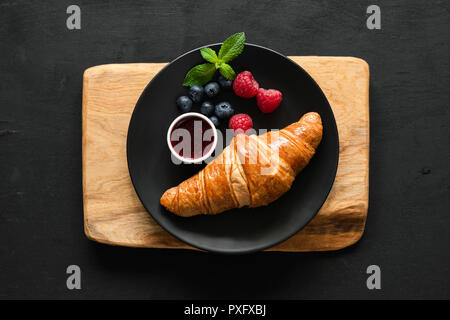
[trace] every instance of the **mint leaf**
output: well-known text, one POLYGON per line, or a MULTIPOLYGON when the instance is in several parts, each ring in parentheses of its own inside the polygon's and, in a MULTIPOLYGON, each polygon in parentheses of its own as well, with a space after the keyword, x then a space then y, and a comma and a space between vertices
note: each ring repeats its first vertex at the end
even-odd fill
POLYGON ((229 80, 234 80, 236 76, 235 72, 230 65, 224 63, 220 65, 219 70, 222 76, 229 80))
POLYGON ((184 80, 183 85, 184 86, 200 85, 204 85, 205 84, 211 80, 216 70, 216 68, 214 64, 208 63, 204 63, 206 64, 201 64, 194 67, 188 72, 184 80))
POLYGON ((245 32, 237 33, 227 38, 222 45, 218 55, 212 48, 204 48, 200 49, 201 56, 210 63, 201 64, 194 67, 186 74, 183 84, 183 86, 204 85, 212 79, 216 70, 219 69, 220 72, 225 79, 233 80, 236 76, 235 72, 228 63, 243 52, 245 41, 245 32))
POLYGON ((217 63, 219 60, 215 51, 210 48, 203 48, 199 50, 203 58, 207 61, 211 63, 217 63))
POLYGON ((242 32, 241 33, 237 33, 231 36, 225 40, 220 49, 218 57, 221 61, 225 63, 229 62, 238 56, 242 52, 244 48, 245 38, 245 34, 246 33, 242 32))

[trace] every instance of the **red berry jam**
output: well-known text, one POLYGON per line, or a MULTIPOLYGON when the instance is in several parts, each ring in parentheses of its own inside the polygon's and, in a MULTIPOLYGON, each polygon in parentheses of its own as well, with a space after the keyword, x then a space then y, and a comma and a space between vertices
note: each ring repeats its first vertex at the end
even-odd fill
POLYGON ((175 151, 182 157, 189 159, 197 159, 202 157, 210 151, 214 142, 214 130, 207 121, 199 117, 192 116, 180 120, 179 122, 174 125, 170 137, 171 144, 175 151))

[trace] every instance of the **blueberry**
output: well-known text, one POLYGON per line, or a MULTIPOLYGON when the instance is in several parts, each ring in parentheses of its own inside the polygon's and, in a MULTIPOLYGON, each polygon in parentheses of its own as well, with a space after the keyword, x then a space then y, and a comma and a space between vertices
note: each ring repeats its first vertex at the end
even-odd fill
POLYGON ((216 128, 217 127, 221 124, 220 123, 219 119, 215 116, 212 116, 209 118, 216 128))
POLYGON ((204 102, 203 102, 200 109, 201 113, 205 115, 206 116, 210 116, 214 114, 215 107, 211 102, 207 101, 206 101, 204 102))
POLYGON ((189 112, 192 108, 192 101, 189 97, 185 96, 181 96, 176 100, 176 104, 180 111, 184 113, 187 112, 189 112))
POLYGON ((222 89, 226 90, 231 88, 233 83, 233 81, 227 79, 222 76, 219 76, 218 81, 222 89))
POLYGON ((218 83, 216 82, 211 82, 207 84, 204 89, 206 94, 209 98, 212 98, 218 95, 220 91, 220 87, 218 83))
POLYGON ((202 86, 196 85, 194 85, 189 88, 189 95, 193 102, 198 103, 202 101, 204 93, 204 89, 202 86))
POLYGON ((234 114, 234 110, 229 102, 219 102, 215 107, 215 114, 218 118, 223 119, 225 119, 230 117, 234 114))

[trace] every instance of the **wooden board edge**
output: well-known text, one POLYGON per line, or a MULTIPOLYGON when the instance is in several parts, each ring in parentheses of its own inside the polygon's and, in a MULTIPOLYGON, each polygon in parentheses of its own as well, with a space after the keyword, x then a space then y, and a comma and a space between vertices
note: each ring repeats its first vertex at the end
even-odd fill
POLYGON ((282 248, 277 248, 277 246, 267 249, 264 251, 277 252, 329 252, 342 250, 358 243, 362 238, 364 234, 367 218, 367 208, 360 213, 365 216, 364 217, 361 230, 359 232, 355 232, 353 237, 349 238, 348 241, 344 242, 340 241, 339 244, 341 245, 334 246, 320 247, 312 249, 296 249, 286 248, 280 247, 282 248))
POLYGON ((370 67, 368 63, 364 59, 351 57, 353 58, 350 60, 361 65, 366 75, 365 80, 366 81, 364 94, 366 98, 366 104, 364 109, 365 113, 365 120, 368 132, 365 143, 366 147, 366 151, 365 158, 367 162, 366 166, 364 183, 365 187, 365 207, 363 212, 364 219, 362 229, 359 236, 355 237, 356 238, 341 249, 355 244, 360 241, 365 231, 366 224, 368 213, 369 206, 370 170, 370 106, 370 67))
POLYGON ((89 78, 90 74, 95 67, 93 67, 85 70, 83 74, 82 102, 82 171, 83 205, 83 218, 84 232, 87 238, 94 241, 97 241, 92 235, 89 229, 87 213, 87 206, 88 198, 87 200, 86 180, 87 152, 87 142, 86 144, 87 136, 87 103, 88 105, 87 97, 89 78))
POLYGON ((313 61, 322 60, 327 60, 332 59, 336 61, 343 62, 359 64, 365 71, 369 77, 369 72, 370 68, 368 62, 362 58, 349 56, 288 56, 288 58, 292 60, 296 63, 299 63, 296 61, 300 61, 315 60, 313 61))

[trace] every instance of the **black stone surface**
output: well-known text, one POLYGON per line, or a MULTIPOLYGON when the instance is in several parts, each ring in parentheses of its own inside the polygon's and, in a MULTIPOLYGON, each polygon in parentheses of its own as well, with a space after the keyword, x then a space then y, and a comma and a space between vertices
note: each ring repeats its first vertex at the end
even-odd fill
POLYGON ((0 1, 0 298, 270 298, 289 299, 316 298, 450 298, 450 242, 449 105, 450 66, 449 62, 450 6, 448 1, 378 1, 381 11, 381 30, 367 30, 366 25, 366 7, 372 3, 361 1, 164 1, 30 1, 0 1), (368 219, 365 234, 358 244, 342 251, 325 253, 261 253, 242 256, 226 256, 181 250, 131 249, 104 246, 88 241, 83 234, 81 170, 81 96, 83 71, 92 65, 126 62, 166 62, 195 47, 221 41, 231 33, 245 31, 249 42, 269 47, 288 55, 329 55, 361 57, 369 63, 371 70, 371 130, 370 195, 368 219), (66 267, 72 264, 80 265, 82 272, 82 289, 70 291, 66 287, 66 267), (380 265, 382 273, 382 290, 368 290, 366 286, 366 267, 372 264, 380 265), (72 4, 79 5, 82 13, 81 30, 68 30, 66 8, 72 4))

